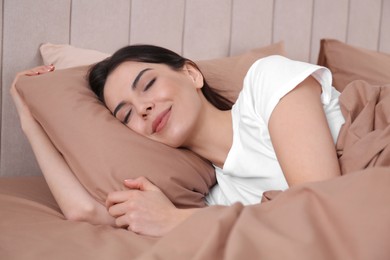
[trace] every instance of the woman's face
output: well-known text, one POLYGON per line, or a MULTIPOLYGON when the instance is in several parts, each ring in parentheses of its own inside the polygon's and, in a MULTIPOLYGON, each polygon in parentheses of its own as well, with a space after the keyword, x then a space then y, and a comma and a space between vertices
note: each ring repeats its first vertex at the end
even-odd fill
POLYGON ((118 119, 135 132, 148 138, 165 144, 174 147, 178 147, 185 146, 186 142, 190 139, 198 121, 202 106, 201 91, 203 84, 203 78, 200 72, 192 66, 187 64, 180 71, 176 71, 163 64, 158 64, 135 62, 128 61, 121 64, 108 76, 104 90, 105 101, 108 108, 113 114, 118 119))

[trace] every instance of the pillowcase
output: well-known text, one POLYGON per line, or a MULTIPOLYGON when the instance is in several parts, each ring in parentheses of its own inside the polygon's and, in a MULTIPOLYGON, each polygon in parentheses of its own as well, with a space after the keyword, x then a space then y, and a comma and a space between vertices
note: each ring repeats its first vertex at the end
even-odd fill
POLYGON ((106 58, 110 56, 110 54, 105 53, 94 50, 79 48, 70 45, 64 44, 59 44, 45 43, 40 46, 40 51, 44 64, 48 65, 52 64, 56 66, 56 69, 63 69, 80 66, 93 64, 106 58))
MULTIPOLYGON (((175 149, 150 140, 131 131, 114 117, 96 97, 89 87, 86 78, 88 66, 76 67, 58 70, 58 66, 69 67, 78 62, 80 48, 75 56, 67 48, 65 53, 59 52, 54 55, 50 52, 51 57, 57 57, 58 64, 52 60, 44 58, 48 62, 57 66, 57 71, 37 76, 23 76, 17 81, 16 87, 26 102, 34 116, 44 129, 55 146, 61 153, 73 172, 85 188, 99 201, 103 204, 108 193, 112 191, 126 189, 123 185, 123 179, 145 176, 160 188, 176 206, 181 208, 205 206, 204 199, 210 188, 216 182, 214 169, 211 164, 190 151, 183 149, 175 149)), ((245 72, 254 60, 272 54, 284 54, 283 44, 279 43, 268 47, 257 49, 236 57, 199 62, 207 77, 211 75, 210 81, 215 83, 214 87, 219 90, 229 89, 238 94, 245 72)), ((94 52, 84 52, 90 55, 89 59, 102 59, 94 52)))
MULTIPOLYGON (((272 55, 281 55, 286 56, 284 42, 278 42, 264 47, 252 49, 242 54, 224 58, 196 61, 196 63, 204 75, 207 81, 215 90, 234 102, 242 88, 243 80, 249 68, 257 59, 272 55)), ((69 68, 77 66, 93 64, 102 60, 111 55, 109 54, 88 49, 78 48, 70 45, 46 43, 40 46, 40 52, 45 65, 55 64, 56 70, 69 68)))
POLYGON ((320 50, 317 64, 329 68, 333 75, 333 86, 341 92, 350 82, 359 79, 364 80, 372 84, 383 84, 390 83, 390 54, 382 53, 352 46, 333 39, 322 39, 320 45, 320 50))

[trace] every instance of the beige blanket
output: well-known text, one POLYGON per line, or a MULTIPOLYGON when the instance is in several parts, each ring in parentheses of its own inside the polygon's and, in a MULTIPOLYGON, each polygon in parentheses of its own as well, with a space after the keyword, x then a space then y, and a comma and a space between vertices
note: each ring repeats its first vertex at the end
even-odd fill
POLYGON ((379 86, 373 86, 363 81, 355 81, 347 86, 340 97, 340 102, 343 114, 346 121, 341 131, 337 144, 337 148, 340 160, 340 163, 343 175, 358 170, 378 166, 390 167, 390 88, 390 84, 379 86))
POLYGON ((268 202, 245 207, 238 203, 230 207, 214 206, 202 209, 163 238, 157 239, 137 235, 125 230, 65 220, 53 198, 44 180, 40 177, 0 179, 0 259, 188 259, 355 259, 390 259, 390 171, 390 88, 385 86, 370 86, 363 82, 354 82, 342 93, 341 102, 346 122, 342 129, 337 146, 340 162, 344 176, 326 181, 301 185, 282 192, 270 191, 265 194, 268 202))

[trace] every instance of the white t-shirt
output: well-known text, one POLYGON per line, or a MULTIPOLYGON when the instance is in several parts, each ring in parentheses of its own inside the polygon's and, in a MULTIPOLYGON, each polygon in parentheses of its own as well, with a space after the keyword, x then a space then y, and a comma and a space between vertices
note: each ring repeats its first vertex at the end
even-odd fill
POLYGON ((339 92, 332 85, 332 78, 331 73, 327 68, 307 63, 296 61, 280 56, 275 55, 258 60, 250 68, 244 80, 244 86, 231 112, 233 125, 233 142, 224 164, 223 169, 216 167, 217 184, 211 190, 205 201, 210 205, 218 204, 223 205, 230 205, 236 202, 247 204, 260 203, 263 192, 270 190, 287 190, 288 185, 275 154, 268 129, 268 124, 271 114, 281 98, 293 89, 306 78, 311 75, 321 84, 322 88, 321 100, 334 141, 336 142, 340 128, 344 121, 338 102, 339 92))

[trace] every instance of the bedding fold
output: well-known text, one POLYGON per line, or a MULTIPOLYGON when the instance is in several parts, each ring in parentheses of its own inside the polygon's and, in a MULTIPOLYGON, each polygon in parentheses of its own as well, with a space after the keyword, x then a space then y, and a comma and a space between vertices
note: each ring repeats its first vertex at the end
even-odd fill
POLYGON ((361 80, 350 83, 342 93, 340 97, 340 103, 343 115, 346 121, 341 130, 336 146, 339 157, 340 166, 343 174, 373 166, 390 166, 390 83, 385 85, 373 85, 361 80))

